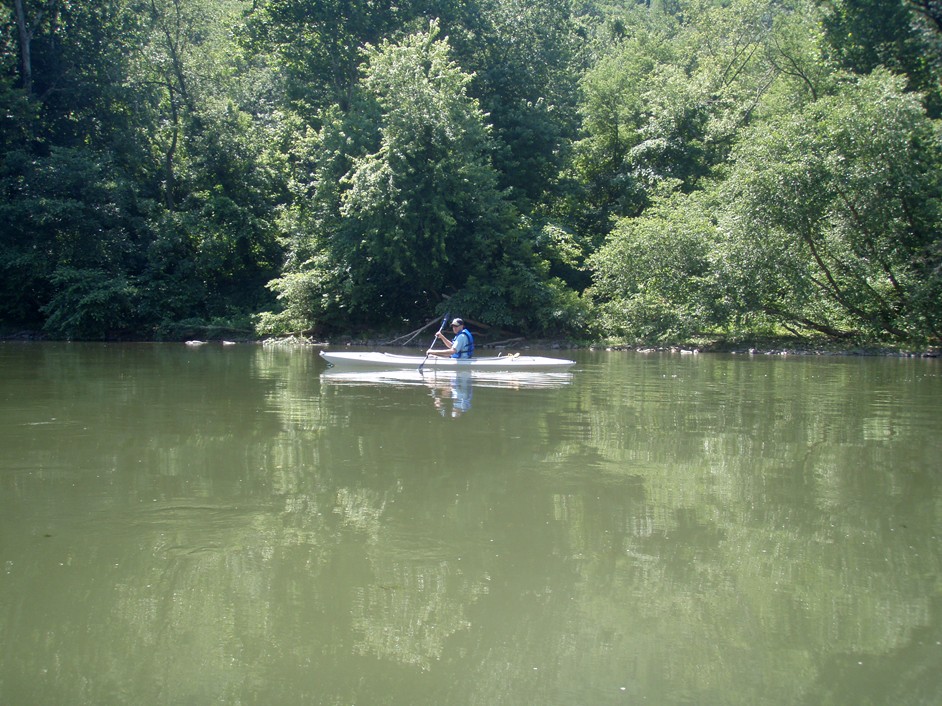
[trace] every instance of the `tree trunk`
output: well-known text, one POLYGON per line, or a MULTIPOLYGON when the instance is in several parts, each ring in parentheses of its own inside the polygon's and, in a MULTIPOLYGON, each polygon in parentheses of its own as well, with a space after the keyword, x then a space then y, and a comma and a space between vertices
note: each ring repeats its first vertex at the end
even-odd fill
POLYGON ((31 52, 30 48, 32 37, 32 32, 28 26, 24 5, 24 0, 14 0, 17 27, 18 31, 20 47, 22 79, 22 87, 27 94, 32 94, 32 79, 31 52))
POLYGON ((171 138, 171 142, 167 150, 165 157, 165 202, 168 210, 173 211, 174 207, 174 192, 175 188, 174 167, 174 159, 178 141, 179 127, 179 118, 173 84, 168 79, 167 86, 172 117, 171 138))

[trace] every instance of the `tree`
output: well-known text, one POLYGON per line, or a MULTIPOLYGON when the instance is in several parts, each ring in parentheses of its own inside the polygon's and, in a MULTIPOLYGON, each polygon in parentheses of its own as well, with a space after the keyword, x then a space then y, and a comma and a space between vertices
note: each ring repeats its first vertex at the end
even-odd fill
POLYGON ((470 77, 451 60, 447 42, 437 40, 438 28, 434 22, 427 33, 413 35, 400 44, 385 43, 368 51, 369 61, 362 86, 382 109, 380 149, 357 159, 349 176, 350 189, 343 196, 343 214, 357 236, 347 242, 359 261, 374 263, 366 280, 374 282, 374 290, 362 304, 399 294, 405 300, 390 303, 393 312, 402 313, 419 302, 421 308, 440 298, 450 279, 461 283, 475 270, 475 263, 490 261, 489 251, 495 230, 500 229, 500 198, 496 188, 497 175, 489 160, 492 145, 478 102, 466 95, 470 77))
POLYGON ((549 282, 513 209, 500 193, 490 156, 493 145, 478 102, 467 94, 471 77, 453 62, 447 41, 438 38, 439 26, 433 22, 428 30, 367 49, 367 60, 354 110, 344 115, 339 109, 323 114, 323 127, 311 140, 306 181, 302 170, 294 187, 300 198, 289 221, 289 260, 284 274, 270 284, 287 308, 264 318, 265 325, 326 326, 344 309, 346 320, 375 325, 402 317, 424 316, 449 295, 465 314, 489 323, 518 323, 528 318, 519 312, 528 310, 531 322, 558 305, 556 284, 549 282))
POLYGON ((837 95, 821 99, 797 113, 783 116, 753 128, 738 145, 729 174, 721 189, 721 201, 730 205, 720 218, 729 238, 723 275, 749 308, 767 313, 783 323, 833 334, 859 333, 904 341, 939 340, 942 333, 942 240, 942 144, 937 123, 928 118, 917 95, 904 93, 904 80, 883 70, 846 85, 837 95))
POLYGON ((133 310, 136 293, 131 274, 139 267, 149 231, 133 180, 128 178, 127 167, 140 153, 129 147, 129 92, 122 78, 138 38, 126 10, 129 3, 86 4, 63 0, 30 1, 18 2, 10 21, 17 26, 19 61, 7 63, 1 96, 4 126, 0 164, 0 208, 5 226, 0 235, 0 279, 4 303, 0 310, 0 319, 4 324, 45 329, 57 335, 95 337, 129 332, 138 324, 133 310))
MULTIPOLYGON (((478 103, 466 94, 470 78, 451 59, 448 43, 437 38, 439 28, 433 23, 428 31, 412 35, 399 44, 386 41, 367 50, 368 61, 361 83, 363 104, 352 115, 327 121, 317 142, 334 148, 334 156, 318 160, 316 187, 309 205, 319 216, 307 221, 320 229, 310 234, 313 247, 302 238, 294 241, 294 266, 314 268, 316 281, 336 283, 323 269, 341 269, 349 281, 343 303, 352 317, 375 323, 396 316, 409 316, 433 308, 445 291, 456 288, 493 256, 488 253, 499 225, 503 208, 489 156, 491 142, 478 103), (353 128, 359 118, 372 116, 373 120, 359 126, 375 135, 359 145, 363 152, 343 157, 348 145, 341 135, 353 128)), ((290 278, 273 285, 284 294, 290 278)))
POLYGON ((638 215, 649 202, 642 172, 635 172, 629 161, 630 151, 642 141, 640 133, 646 121, 646 88, 652 80, 657 66, 670 64, 674 59, 671 38, 677 31, 672 18, 639 9, 625 19, 632 22, 630 35, 616 42, 582 78, 583 103, 582 108, 584 138, 574 145, 573 169, 575 178, 583 187, 573 200, 568 217, 575 219, 578 229, 599 245, 617 217, 638 215))
POLYGON ((819 90, 821 78, 810 46, 799 39, 813 33, 813 17, 802 14, 803 0, 786 3, 740 0, 731 3, 691 2, 672 12, 640 7, 622 16, 620 29, 609 48, 583 78, 583 127, 586 137, 575 145, 574 175, 584 187, 583 198, 573 203, 574 218, 597 245, 619 217, 639 216, 659 195, 676 189, 688 193, 700 188, 716 167, 724 163, 739 132, 762 115, 768 97, 782 76, 805 92, 819 90))
POLYGON ((942 114, 942 55, 939 48, 940 18, 939 6, 931 0, 826 0, 823 21, 828 49, 844 68, 859 74, 867 74, 881 66, 907 77, 909 90, 924 92, 930 115, 937 118, 942 114))
POLYGON ((479 100, 492 127, 497 149, 493 158, 502 188, 511 187, 510 195, 522 211, 546 209, 558 192, 558 177, 568 157, 568 147, 578 134, 578 81, 585 64, 585 40, 569 1, 557 0, 478 0, 476 13, 465 21, 464 33, 458 33, 456 55, 464 68, 475 76, 468 90, 479 100))
MULTIPOLYGON (((15 290, 2 318, 17 325, 44 326, 58 335, 90 337, 134 333, 152 335, 173 320, 224 316, 260 307, 278 259, 272 213, 283 193, 271 128, 263 130, 239 103, 239 85, 233 78, 240 64, 229 32, 245 4, 242 0, 121 0, 105 3, 47 0, 43 3, 24 2, 31 41, 31 95, 5 75, 1 93, 4 127, 0 184, 11 226, 0 233, 0 264, 15 290)), ((10 73, 23 64, 10 62, 5 51, 3 67, 10 73)))
POLYGON ((148 192, 161 201, 152 215, 155 237, 148 249, 141 304, 148 320, 160 332, 176 330, 178 321, 187 321, 198 326, 211 321, 229 321, 244 318, 268 301, 265 284, 275 272, 281 256, 275 238, 274 211, 284 197, 283 164, 279 154, 281 126, 266 115, 257 115, 258 103, 240 84, 245 74, 257 76, 265 72, 240 54, 231 33, 246 3, 237 0, 147 0, 146 43, 136 59, 131 76, 140 98, 139 111, 150 128, 142 135, 148 150, 142 181, 147 180, 148 192))
POLYGON ((319 113, 335 103, 348 110, 359 79, 360 65, 364 58, 361 51, 365 44, 378 42, 391 33, 402 29, 414 15, 411 2, 395 3, 353 2, 349 0, 261 0, 253 3, 248 15, 244 40, 251 50, 271 54, 285 81, 288 102, 309 124, 317 124, 319 113))
POLYGON ((621 219, 603 246, 589 259, 593 274, 593 284, 589 291, 599 321, 605 322, 604 331, 606 336, 619 336, 638 341, 678 340, 727 326, 730 314, 713 259, 719 234, 711 215, 712 209, 708 196, 702 191, 689 195, 675 194, 657 202, 640 217, 621 219))
POLYGON ((71 148, 53 148, 48 156, 36 158, 24 152, 8 153, 0 171, 0 216, 6 224, 0 246, 0 301, 0 321, 19 326, 42 326, 53 335, 83 338, 99 338, 130 333, 139 323, 136 316, 137 290, 130 273, 138 271, 142 257, 139 245, 147 239, 148 229, 135 198, 133 184, 115 175, 114 165, 86 150, 71 148))

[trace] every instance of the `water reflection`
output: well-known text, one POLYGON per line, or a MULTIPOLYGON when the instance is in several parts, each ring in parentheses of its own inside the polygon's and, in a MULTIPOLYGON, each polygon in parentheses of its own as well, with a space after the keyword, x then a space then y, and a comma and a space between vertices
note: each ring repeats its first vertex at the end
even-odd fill
POLYGON ((471 410, 474 388, 497 388, 513 390, 558 388, 571 384, 574 374, 570 372, 505 371, 494 372, 446 371, 431 370, 423 371, 409 369, 393 370, 355 370, 330 368, 320 374, 321 381, 327 385, 368 386, 390 386, 395 387, 424 386, 428 388, 434 409, 440 416, 448 418, 459 418, 471 410))
POLYGON ((329 372, 310 352, 244 348, 41 346, 19 356, 0 346, 0 698, 2 703, 108 703, 659 704, 936 704, 942 687, 938 672, 942 623, 942 478, 936 471, 942 450, 939 366, 881 361, 787 361, 582 354, 576 373, 457 378, 452 374, 329 372), (440 423, 437 394, 449 417, 465 381, 474 406, 457 425, 440 423))
POLYGON ((472 375, 467 372, 458 372, 449 384, 431 384, 431 394, 434 406, 441 416, 446 417, 458 418, 471 409, 472 393, 473 395, 472 375))
POLYGON ((381 385, 400 386, 425 385, 430 387, 438 385, 453 384, 460 377, 464 384, 480 387, 514 389, 557 388, 569 385, 573 380, 573 373, 564 372, 508 371, 479 372, 427 370, 423 372, 409 369, 395 370, 354 370, 335 368, 330 368, 320 374, 321 381, 330 385, 381 385))

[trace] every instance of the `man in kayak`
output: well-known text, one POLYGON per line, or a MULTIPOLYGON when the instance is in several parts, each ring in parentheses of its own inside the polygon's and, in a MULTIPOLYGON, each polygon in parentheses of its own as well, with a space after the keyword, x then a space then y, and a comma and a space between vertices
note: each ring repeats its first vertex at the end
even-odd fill
POLYGON ((452 329, 455 335, 452 342, 440 331, 435 336, 449 348, 442 350, 429 350, 428 353, 434 355, 463 359, 472 358, 474 349, 474 341, 470 332, 465 326, 462 318, 455 318, 451 324, 452 329))

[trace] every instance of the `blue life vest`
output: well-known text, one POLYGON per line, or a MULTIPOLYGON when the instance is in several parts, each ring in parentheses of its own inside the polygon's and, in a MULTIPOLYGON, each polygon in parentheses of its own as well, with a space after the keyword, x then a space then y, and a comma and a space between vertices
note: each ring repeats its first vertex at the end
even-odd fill
POLYGON ((465 335, 467 336, 468 345, 466 349, 460 353, 456 353, 452 354, 451 358, 471 358, 474 350, 474 340, 469 330, 466 328, 457 334, 458 336, 465 335))

